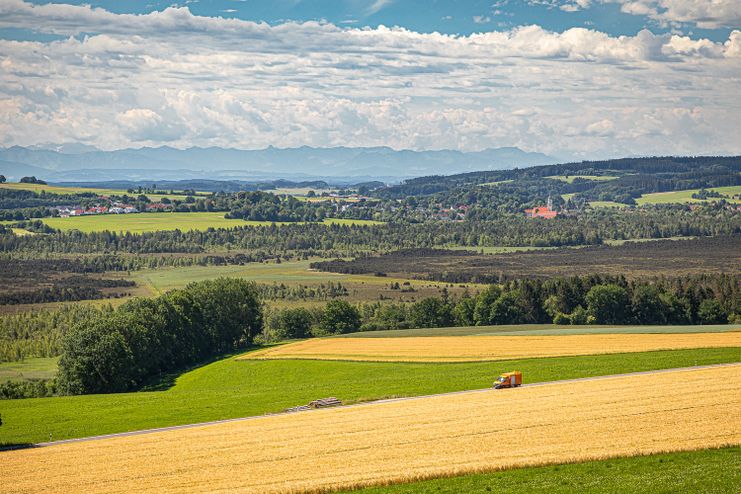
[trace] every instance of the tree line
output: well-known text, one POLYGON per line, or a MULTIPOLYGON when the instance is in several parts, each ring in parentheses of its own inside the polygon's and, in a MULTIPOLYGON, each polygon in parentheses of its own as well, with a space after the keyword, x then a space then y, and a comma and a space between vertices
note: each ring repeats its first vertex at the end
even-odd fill
POLYGON ((62 339, 62 348, 57 385, 60 392, 66 394, 106 393, 136 390, 150 380, 169 372, 249 345, 262 326, 262 309, 254 285, 243 280, 220 278, 215 280, 195 283, 153 299, 141 298, 134 299, 117 308, 84 319, 69 330, 62 339))
POLYGON ((342 334, 374 330, 541 323, 573 324, 706 324, 741 323, 741 275, 713 275, 629 280, 621 276, 587 276, 539 280, 523 279, 487 287, 478 293, 452 297, 444 289, 441 296, 425 298, 413 303, 352 303, 336 299, 317 307, 264 309, 256 286, 243 280, 223 278, 191 284, 156 298, 136 298, 116 308, 108 306, 99 309, 80 307, 0 318, 0 356, 10 360, 30 356, 61 356, 58 376, 54 383, 34 383, 24 387, 0 387, 0 396, 17 397, 25 392, 71 394, 120 392, 138 389, 168 373, 213 357, 244 348, 251 343, 342 334))
POLYGON ((441 297, 428 297, 413 303, 363 303, 354 305, 342 300, 330 301, 324 307, 272 309, 266 316, 266 324, 260 339, 271 341, 375 330, 544 323, 583 325, 588 324, 609 324, 672 325, 741 323, 741 275, 707 275, 676 278, 629 280, 621 276, 595 276, 556 278, 548 280, 514 280, 501 285, 491 285, 475 295, 466 294, 457 298, 449 297, 445 291, 441 297))

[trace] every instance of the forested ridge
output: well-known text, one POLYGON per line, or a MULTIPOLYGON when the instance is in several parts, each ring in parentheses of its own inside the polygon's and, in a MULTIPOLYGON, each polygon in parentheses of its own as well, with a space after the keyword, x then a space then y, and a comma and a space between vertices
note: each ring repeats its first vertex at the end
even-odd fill
POLYGON ((377 189, 373 193, 375 197, 390 199, 404 199, 412 196, 417 198, 429 196, 433 200, 446 203, 481 204, 485 201, 499 210, 528 207, 538 200, 542 204, 549 194, 560 200, 560 195, 577 193, 579 197, 590 200, 615 201, 634 205, 634 199, 646 193, 737 185, 741 184, 741 157, 674 157, 630 158, 539 166, 521 169, 467 173, 449 176, 422 177, 408 180, 400 185, 377 189), (570 182, 548 177, 575 177, 570 182), (606 177, 610 180, 593 180, 580 177, 606 177), (479 187, 483 184, 496 184, 492 186, 479 187))

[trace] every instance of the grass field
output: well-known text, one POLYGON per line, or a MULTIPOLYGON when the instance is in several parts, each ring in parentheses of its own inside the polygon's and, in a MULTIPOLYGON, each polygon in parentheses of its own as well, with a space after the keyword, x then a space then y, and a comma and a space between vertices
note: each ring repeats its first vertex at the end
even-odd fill
POLYGON ((618 178, 617 176, 587 175, 573 175, 567 176, 561 175, 559 176, 552 176, 544 177, 550 179, 562 181, 568 183, 572 183, 576 178, 593 181, 609 181, 618 178))
POLYGON ((245 265, 211 266, 192 266, 167 269, 145 270, 133 274, 134 280, 152 287, 155 292, 162 292, 177 288, 181 288, 192 282, 196 282, 223 276, 240 278, 261 283, 317 283, 346 280, 349 276, 309 270, 310 261, 295 261, 279 263, 252 263, 245 265))
MULTIPOLYGON (((698 193, 701 189, 686 190, 658 193, 646 194, 641 197, 636 199, 637 204, 641 205, 646 204, 690 203, 699 203, 704 201, 692 198, 692 194, 698 193)), ((741 203, 741 199, 733 199, 733 196, 741 194, 741 186, 730 186, 724 187, 707 188, 708 191, 715 191, 730 197, 726 201, 734 203, 741 203)), ((718 201, 719 199, 711 197, 710 201, 718 201)))
MULTIPOLYGON (((138 286, 145 287, 152 293, 160 293, 185 286, 189 283, 223 276, 236 277, 259 283, 314 286, 329 282, 340 282, 349 292, 348 301, 377 301, 382 293, 385 299, 397 300, 397 301, 441 295, 440 291, 445 283, 419 280, 409 281, 415 292, 405 293, 398 290, 392 290, 389 285, 394 282, 403 283, 408 280, 390 277, 379 277, 371 275, 352 275, 323 272, 309 269, 310 261, 292 261, 279 263, 252 263, 245 265, 213 266, 194 266, 137 271, 129 277, 136 282, 138 286)), ((448 289, 449 294, 460 294, 468 287, 470 293, 476 293, 477 285, 467 284, 462 289, 460 285, 448 289)), ((295 304, 303 304, 301 300, 295 304)))
POLYGON ((581 326, 540 324, 480 326, 441 328, 426 328, 402 330, 370 331, 351 333, 339 336, 343 338, 377 338, 400 337, 453 336, 472 336, 495 335, 505 336, 528 335, 542 336, 549 335, 609 334, 633 334, 640 333, 644 334, 663 333, 707 333, 737 331, 741 331, 741 325, 698 325, 676 326, 581 326))
POLYGON ((269 417, 162 432, 12 451, 3 454, 3 473, 11 492, 75 491, 96 492, 189 492, 198 484, 212 491, 234 491, 258 493, 287 493, 308 492, 534 466, 717 447, 741 444, 741 365, 708 369, 690 370, 571 383, 563 383, 501 391, 473 392, 269 417))
POLYGON ((245 359, 310 359, 397 362, 458 362, 491 361, 530 358, 639 352, 696 348, 738 347, 741 356, 741 332, 723 332, 719 333, 679 334, 594 334, 546 336, 436 336, 397 338, 316 338, 264 349, 245 355, 245 359))
MULTIPOLYGON (((93 193, 104 196, 121 195, 137 196, 137 193, 129 194, 126 190, 120 189, 112 189, 104 188, 52 185, 17 183, 5 183, 0 185, 0 188, 19 190, 29 190, 35 192, 39 192, 44 191, 49 193, 62 194, 93 193)), ((179 194, 145 194, 151 201, 159 201, 163 198, 166 197, 172 200, 184 200, 187 196, 179 194)))
POLYGON ((667 494, 674 493, 715 494, 735 492, 741 483, 741 448, 737 447, 613 459, 572 464, 525 468, 484 474, 477 474, 356 490, 351 492, 359 494, 489 494, 493 492, 500 494, 572 494, 576 492, 583 494, 667 494))
POLYGON ((648 370, 741 361, 739 348, 634 353, 627 355, 612 355, 535 359, 497 363, 486 362, 461 364, 337 362, 327 361, 272 361, 224 359, 183 374, 165 391, 11 400, 1 402, 3 424, 0 428, 0 444, 17 444, 47 441, 51 433, 54 440, 265 414, 333 395, 347 403, 397 396, 413 396, 489 387, 500 372, 514 368, 523 371, 527 383, 648 370))
POLYGON ((0 362, 0 383, 7 381, 19 381, 31 379, 48 379, 54 377, 57 371, 58 357, 52 358, 31 358, 18 362, 0 362))
MULTIPOLYGON (((148 213, 117 215, 97 215, 63 218, 43 218, 43 222, 54 228, 64 230, 79 230, 83 232, 116 231, 139 233, 168 230, 206 230, 210 228, 230 228, 248 226, 264 226, 272 224, 271 222, 259 221, 248 221, 224 218, 224 212, 195 212, 183 213, 173 212, 171 213, 148 213)), ((377 224, 377 222, 362 220, 328 219, 323 222, 327 225, 336 224, 377 224)))

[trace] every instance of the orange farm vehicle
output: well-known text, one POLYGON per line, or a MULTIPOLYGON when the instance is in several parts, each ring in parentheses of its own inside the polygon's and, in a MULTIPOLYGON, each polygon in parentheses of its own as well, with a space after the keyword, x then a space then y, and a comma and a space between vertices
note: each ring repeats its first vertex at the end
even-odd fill
POLYGON ((513 372, 504 373, 500 375, 498 379, 494 383, 494 389, 511 388, 518 387, 522 385, 522 372, 518 371, 511 371, 513 372))

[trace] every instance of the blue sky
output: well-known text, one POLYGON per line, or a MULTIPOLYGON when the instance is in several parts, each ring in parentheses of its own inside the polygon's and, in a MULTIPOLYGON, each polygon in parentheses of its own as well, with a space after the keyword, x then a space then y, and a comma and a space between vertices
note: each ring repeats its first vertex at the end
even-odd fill
MULTIPOLYGON (((229 17, 278 24, 288 20, 297 21, 324 20, 338 25, 353 26, 400 26, 419 32, 438 32, 452 34, 469 34, 475 32, 507 29, 515 26, 535 24, 552 31, 561 31, 574 27, 586 27, 613 35, 634 35, 642 29, 649 28, 654 34, 673 31, 719 41, 727 39, 733 26, 722 26, 712 29, 702 29, 692 22, 671 26, 645 15, 632 15, 621 11, 621 2, 609 3, 592 2, 588 7, 573 11, 564 11, 559 6, 576 4, 565 0, 308 0, 194 0, 190 1, 120 0, 71 0, 63 3, 78 5, 86 4, 118 13, 149 13, 175 5, 186 6, 196 15, 229 17)), ((28 33, 20 33, 16 30, 5 30, 5 37, 29 37, 28 33)), ((33 3, 42 4, 50 2, 34 0, 33 3)), ((737 6, 741 12, 741 1, 737 6)))
POLYGON ((0 146, 80 143, 104 149, 166 145, 180 148, 216 146, 249 149, 270 147, 388 146, 397 149, 456 149, 472 151, 510 145, 567 159, 654 155, 740 154, 741 76, 741 0, 434 0, 203 0, 177 3, 145 1, 74 1, 48 3, 19 0, 0 0, 0 146))

